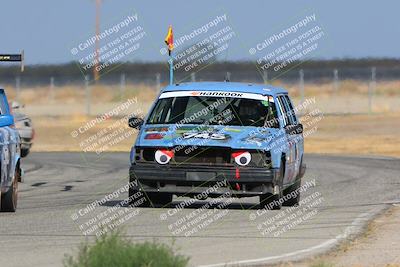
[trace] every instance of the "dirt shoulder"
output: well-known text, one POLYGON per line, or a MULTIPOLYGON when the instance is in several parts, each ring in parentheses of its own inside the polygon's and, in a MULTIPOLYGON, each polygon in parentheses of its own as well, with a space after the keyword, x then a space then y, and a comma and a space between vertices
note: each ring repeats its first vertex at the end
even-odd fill
POLYGON ((399 229, 400 215, 400 205, 398 204, 392 207, 374 220, 368 224, 366 232, 351 242, 345 243, 336 250, 326 255, 298 263, 286 263, 280 266, 321 267, 400 267, 400 233, 399 229))

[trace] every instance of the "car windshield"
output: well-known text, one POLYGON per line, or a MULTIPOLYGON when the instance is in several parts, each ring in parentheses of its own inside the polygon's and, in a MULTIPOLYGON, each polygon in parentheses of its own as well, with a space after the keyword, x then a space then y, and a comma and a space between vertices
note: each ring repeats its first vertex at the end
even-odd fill
MULTIPOLYGON (((277 117, 276 108, 274 103, 268 100, 264 100, 244 98, 222 97, 198 96, 180 96, 176 97, 160 98, 154 107, 146 124, 198 124, 221 125, 244 126, 257 126, 255 127, 267 126, 266 122, 268 121, 268 127, 279 127, 277 117)), ((272 97, 265 97, 265 99, 272 99, 272 97)))

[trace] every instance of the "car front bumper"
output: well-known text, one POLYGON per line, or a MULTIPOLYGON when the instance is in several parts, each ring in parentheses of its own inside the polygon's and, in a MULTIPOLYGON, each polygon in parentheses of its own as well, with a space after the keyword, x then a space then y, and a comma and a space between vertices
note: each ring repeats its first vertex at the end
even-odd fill
POLYGON ((166 166, 148 163, 143 163, 139 164, 132 164, 130 170, 130 182, 139 181, 137 190, 142 190, 148 192, 166 192, 181 195, 191 196, 203 192, 211 187, 216 188, 209 196, 217 196, 230 192, 234 196, 255 196, 270 193, 274 193, 274 186, 279 183, 279 169, 255 168, 241 168, 222 166, 187 165, 189 164, 174 166, 170 165, 166 166))

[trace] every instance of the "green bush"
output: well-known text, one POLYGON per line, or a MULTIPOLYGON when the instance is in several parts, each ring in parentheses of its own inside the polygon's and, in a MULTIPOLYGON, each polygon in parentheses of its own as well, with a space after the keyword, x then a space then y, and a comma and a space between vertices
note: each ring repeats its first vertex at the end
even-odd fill
POLYGON ((320 261, 315 262, 310 266, 313 267, 333 267, 335 266, 331 263, 320 260, 320 261))
POLYGON ((63 263, 65 267, 162 267, 183 267, 188 265, 189 258, 181 255, 176 254, 170 246, 153 242, 138 243, 136 244, 122 237, 120 232, 111 232, 97 238, 94 244, 82 244, 76 257, 70 255, 66 255, 63 263))

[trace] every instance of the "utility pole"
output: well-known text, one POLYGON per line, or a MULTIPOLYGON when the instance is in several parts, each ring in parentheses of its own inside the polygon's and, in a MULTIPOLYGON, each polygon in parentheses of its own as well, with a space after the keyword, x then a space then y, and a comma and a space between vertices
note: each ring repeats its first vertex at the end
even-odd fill
POLYGON ((101 0, 96 0, 96 20, 95 31, 96 35, 95 44, 95 66, 93 71, 95 83, 96 82, 99 80, 99 76, 98 67, 100 62, 99 47, 99 39, 97 38, 100 34, 100 18, 101 4, 101 0))

